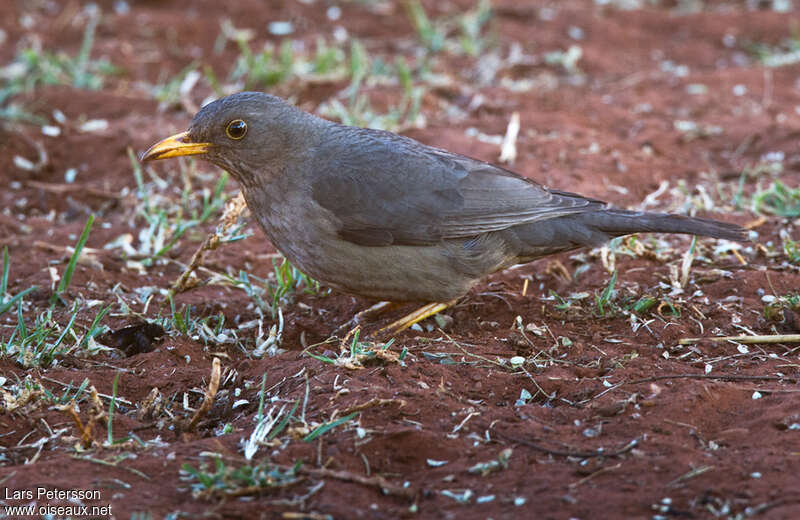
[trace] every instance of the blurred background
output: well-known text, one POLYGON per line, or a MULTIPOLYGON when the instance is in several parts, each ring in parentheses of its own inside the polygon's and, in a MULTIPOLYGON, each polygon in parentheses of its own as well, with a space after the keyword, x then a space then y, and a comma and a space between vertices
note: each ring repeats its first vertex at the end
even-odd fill
POLYGON ((797 334, 800 321, 800 152, 800 18, 793 0, 480 0, 106 1, 2 0, 0 14, 0 243, 3 253, 0 305, 0 483, 20 490, 43 482, 60 487, 99 486, 122 518, 189 517, 211 510, 232 518, 281 513, 286 518, 370 517, 597 518, 692 516, 738 518, 752 510, 783 519, 800 515, 786 475, 798 474, 786 435, 797 428, 796 405, 779 392, 761 394, 755 387, 797 373, 797 349, 679 343, 683 338, 713 334, 797 334), (678 237, 625 238, 597 250, 563 255, 495 275, 449 312, 390 345, 332 333, 371 302, 322 288, 284 261, 245 212, 220 219, 239 192, 234 180, 208 163, 182 160, 142 167, 138 155, 156 141, 185 129, 195 112, 210 100, 245 89, 270 92, 322 117, 353 125, 384 129, 512 169, 541 183, 630 207, 720 218, 751 227, 753 243, 740 245, 678 237), (198 423, 187 426, 204 399, 214 356, 222 360, 223 374, 215 404, 198 423), (648 379, 655 373, 732 376, 730 380, 681 379, 681 385, 661 386, 648 379), (274 436, 253 441, 245 458, 242 443, 269 414, 274 436), (494 426, 518 438, 546 440, 533 448, 497 436, 494 426), (599 448, 621 453, 606 459, 585 454, 599 448), (312 469, 300 477, 299 459, 312 469))

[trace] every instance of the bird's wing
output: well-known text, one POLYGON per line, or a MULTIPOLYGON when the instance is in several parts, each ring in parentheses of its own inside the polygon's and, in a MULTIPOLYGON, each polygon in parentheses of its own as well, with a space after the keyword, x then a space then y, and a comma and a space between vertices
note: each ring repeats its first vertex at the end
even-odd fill
POLYGON ((520 224, 586 211, 592 207, 603 207, 604 203, 573 194, 551 190, 505 169, 467 157, 423 145, 410 139, 386 132, 337 126, 337 131, 330 134, 330 139, 316 149, 311 185, 313 199, 338 219, 338 233, 343 240, 369 246, 434 244, 444 239, 473 237, 484 233, 501 230, 520 224))

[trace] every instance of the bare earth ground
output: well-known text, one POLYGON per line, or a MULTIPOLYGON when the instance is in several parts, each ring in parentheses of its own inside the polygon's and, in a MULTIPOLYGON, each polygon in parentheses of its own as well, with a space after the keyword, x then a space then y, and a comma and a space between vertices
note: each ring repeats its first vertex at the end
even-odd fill
MULTIPOLYGON (((10 272, 3 300, 37 286, 0 315, 0 494, 0 504, 70 505, 67 500, 10 500, 7 494, 36 488, 100 490, 100 499, 81 503, 112 506, 113 518, 584 518, 800 518, 800 353, 796 343, 752 344, 707 340, 713 336, 800 334, 798 228, 800 173, 800 65, 771 66, 763 55, 792 58, 789 40, 798 30, 796 12, 776 12, 774 2, 647 2, 648 7, 624 10, 615 2, 493 2, 492 17, 481 29, 476 57, 463 51, 457 17, 476 8, 471 2, 425 2, 425 10, 448 44, 425 55, 422 39, 401 2, 238 2, 102 2, 89 60, 105 59, 117 68, 94 90, 66 80, 30 85, 5 101, 40 119, 0 119, 0 246, 8 247, 10 272), (185 128, 194 111, 214 90, 208 71, 226 86, 241 48, 221 35, 223 19, 228 29, 251 29, 250 49, 292 40, 306 44, 294 56, 312 53, 319 37, 342 51, 345 72, 306 76, 298 71, 271 85, 256 79, 246 87, 282 94, 311 112, 334 99, 348 106, 350 39, 359 40, 373 64, 403 58, 421 95, 420 114, 393 127, 428 144, 496 162, 511 115, 518 112, 521 123, 513 169, 546 184, 631 207, 688 212, 752 226, 754 242, 738 246, 702 238, 692 253, 690 237, 646 237, 536 262, 489 277, 444 317, 399 335, 386 351, 380 343, 354 342, 363 356, 349 356, 353 337, 321 344, 354 314, 374 302, 329 291, 291 291, 280 300, 283 322, 278 355, 255 356, 276 319, 243 290, 213 273, 271 279, 275 252, 248 215, 243 216, 248 239, 224 244, 204 257, 195 287, 174 297, 175 316, 164 295, 222 214, 221 206, 188 230, 158 259, 144 245, 156 235, 146 217, 164 208, 166 222, 190 221, 221 173, 203 162, 160 164, 144 171, 138 187, 128 149, 138 154, 155 141, 185 128), (52 297, 90 212, 97 216, 68 288, 51 305, 52 297), (264 440, 248 462, 243 447, 261 415, 281 411, 272 439, 264 440), (20 347, 19 338, 52 308, 39 352, 55 349, 52 362, 20 347), (178 84, 189 69, 202 73, 195 85, 159 104, 152 85, 178 84), (189 425, 209 386, 214 358, 221 360, 222 378, 212 406, 189 425), (96 338, 81 341, 99 310, 109 305, 96 338), (769 193, 778 181, 790 191, 782 207, 769 193), (270 22, 291 21, 289 36, 270 34, 270 22), (160 341, 147 332, 144 319, 167 328, 160 341), (59 127, 58 136, 42 134, 41 124, 59 127), (129 234, 129 248, 112 247, 129 234), (794 205, 786 218, 774 209, 794 205), (138 335, 119 331, 138 324, 138 335)), ((0 64, 12 64, 29 47, 76 57, 93 14, 78 2, 5 1, 0 9, 0 64)), ((397 80, 357 84, 374 113, 389 113, 405 95, 397 80)), ((238 189, 231 180, 219 198, 232 198, 238 189)), ((381 325, 411 309, 407 307, 379 320, 381 325)), ((167 241, 177 232, 165 223, 167 241)))

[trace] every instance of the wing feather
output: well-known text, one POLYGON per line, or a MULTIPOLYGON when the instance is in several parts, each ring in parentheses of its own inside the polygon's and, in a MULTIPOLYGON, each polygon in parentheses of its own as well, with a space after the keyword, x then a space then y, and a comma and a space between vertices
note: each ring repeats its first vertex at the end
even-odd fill
POLYGON ((333 213, 338 221, 340 237, 351 242, 369 246, 402 245, 430 245, 446 239, 471 237, 520 225, 603 207, 604 203, 574 194, 547 189, 536 182, 494 165, 424 145, 410 139, 386 132, 342 126, 337 126, 330 139, 315 150, 311 188, 315 202, 333 213))

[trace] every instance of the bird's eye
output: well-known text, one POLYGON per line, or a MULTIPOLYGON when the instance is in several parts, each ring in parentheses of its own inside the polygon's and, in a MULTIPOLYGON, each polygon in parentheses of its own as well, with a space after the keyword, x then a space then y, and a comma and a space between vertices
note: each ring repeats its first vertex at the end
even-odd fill
POLYGON ((229 122, 226 128, 226 135, 230 138, 236 140, 242 139, 245 135, 247 131, 247 125, 244 121, 240 119, 236 119, 229 122))

